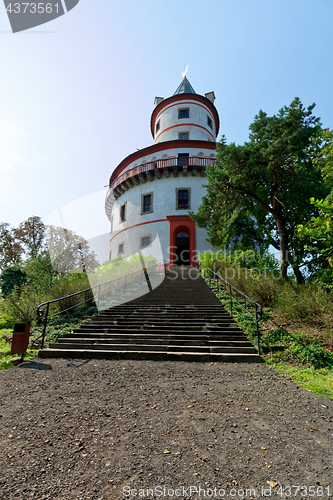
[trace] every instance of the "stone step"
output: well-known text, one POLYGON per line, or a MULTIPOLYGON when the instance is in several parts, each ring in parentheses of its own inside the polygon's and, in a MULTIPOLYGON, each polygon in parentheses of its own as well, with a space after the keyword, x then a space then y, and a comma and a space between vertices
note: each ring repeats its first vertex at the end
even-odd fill
POLYGON ((178 361, 201 362, 216 362, 259 363, 263 361, 258 354, 230 353, 212 353, 178 352, 170 351, 166 352, 160 351, 124 351, 81 349, 54 349, 50 348, 39 351, 39 357, 48 358, 64 357, 69 358, 92 359, 142 359, 162 361, 178 361))
POLYGON ((125 339, 129 341, 133 339, 160 339, 166 342, 170 342, 170 339, 181 342, 182 343, 188 340, 193 342, 202 341, 219 341, 234 342, 242 341, 249 342, 241 331, 238 335, 222 334, 217 335, 211 334, 205 334, 187 335, 160 333, 134 333, 125 335, 122 333, 98 333, 94 332, 88 333, 85 332, 81 333, 77 333, 73 338, 73 333, 69 333, 60 339, 75 338, 86 338, 92 341, 95 339, 117 339, 125 339))
POLYGON ((212 353, 244 353, 255 354, 256 350, 253 346, 249 347, 221 346, 204 346, 192 345, 189 350, 189 346, 160 345, 142 344, 104 344, 98 343, 98 344, 79 342, 74 342, 68 345, 59 342, 50 345, 51 348, 56 349, 69 349, 73 350, 77 349, 94 350, 135 351, 159 351, 163 352, 166 351, 183 352, 212 353))
POLYGON ((97 323, 101 322, 118 321, 130 320, 131 321, 167 321, 180 322, 184 321, 188 322, 205 321, 218 321, 222 322, 229 321, 234 321, 229 315, 221 315, 213 314, 215 315, 204 314, 196 315, 192 314, 186 315, 178 314, 180 315, 169 315, 168 313, 154 314, 148 314, 142 313, 138 314, 129 312, 130 313, 124 314, 105 316, 97 316, 89 321, 92 322, 97 323))
POLYGON ((153 291, 128 303, 119 305, 102 312, 61 338, 47 349, 42 350, 39 354, 44 357, 127 359, 178 360, 203 362, 207 361, 232 362, 261 362, 260 357, 250 342, 201 277, 196 280, 183 279, 187 270, 177 269, 178 277, 175 281, 167 278, 173 274, 167 271, 165 280, 153 291))
POLYGON ((97 328, 93 327, 89 328, 74 328, 73 333, 75 334, 100 332, 101 333, 120 333, 124 335, 129 334, 141 333, 148 332, 146 333, 165 334, 172 334, 185 333, 194 336, 198 335, 214 333, 216 335, 221 334, 219 335, 231 333, 237 335, 245 335, 237 326, 228 328, 221 328, 209 326, 204 328, 200 328, 196 330, 185 328, 160 327, 130 328, 121 328, 116 325, 105 328, 97 328))
POLYGON ((241 331, 238 327, 233 325, 224 327, 217 325, 205 325, 196 327, 192 325, 188 327, 186 325, 181 327, 176 325, 133 325, 111 325, 99 326, 93 325, 79 329, 73 329, 74 334, 75 333, 96 331, 103 332, 117 331, 122 332, 136 332, 144 331, 151 332, 149 331, 172 332, 186 332, 194 334, 204 332, 228 332, 241 331))
POLYGON ((138 336, 134 336, 131 338, 126 337, 110 338, 106 338, 102 337, 98 338, 94 337, 87 338, 86 336, 80 338, 76 337, 66 337, 58 339, 57 343, 67 344, 80 342, 87 343, 119 344, 124 342, 125 339, 128 344, 143 344, 156 345, 165 344, 177 346, 190 346, 194 345, 213 346, 224 346, 247 347, 253 347, 249 340, 226 340, 221 338, 215 339, 200 338, 198 339, 174 339, 171 335, 170 338, 160 337, 155 338, 151 336, 149 337, 145 336, 142 338, 138 336))

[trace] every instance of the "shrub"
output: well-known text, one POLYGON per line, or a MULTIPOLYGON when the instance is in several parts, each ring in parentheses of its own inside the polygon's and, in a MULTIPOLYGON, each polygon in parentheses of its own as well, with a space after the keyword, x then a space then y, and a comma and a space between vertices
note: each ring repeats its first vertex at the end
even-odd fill
POLYGON ((209 268, 216 272, 223 278, 246 295, 265 306, 271 306, 280 290, 283 282, 278 276, 275 267, 275 261, 268 256, 266 260, 258 254, 257 260, 253 262, 259 266, 255 268, 250 267, 251 262, 250 258, 254 258, 252 253, 246 252, 239 253, 234 256, 229 254, 224 256, 220 253, 209 252, 205 252, 199 256, 199 263, 209 268), (241 267, 241 262, 245 263, 246 267, 241 267))
POLYGON ((301 285, 290 282, 284 284, 275 300, 276 313, 283 318, 290 320, 298 320, 314 322, 318 322, 318 319, 322 318, 325 313, 333 310, 333 295, 322 289, 321 286, 314 284, 305 284, 301 285))

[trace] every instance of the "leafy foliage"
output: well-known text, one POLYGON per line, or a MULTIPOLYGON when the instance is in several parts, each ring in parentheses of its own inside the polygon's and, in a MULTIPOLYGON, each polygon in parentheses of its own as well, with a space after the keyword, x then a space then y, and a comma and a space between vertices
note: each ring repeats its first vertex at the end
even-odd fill
POLYGON ((6 267, 12 265, 18 264, 21 260, 23 252, 23 248, 20 241, 16 239, 15 231, 10 227, 8 223, 0 223, 0 269, 2 270, 6 267))
POLYGON ((17 229, 14 229, 14 233, 16 238, 21 244, 25 249, 25 253, 27 258, 35 258, 44 250, 45 244, 45 226, 39 217, 33 216, 27 220, 21 223, 17 229))
POLYGON ((317 278, 320 274, 326 286, 331 286, 333 289, 333 194, 324 200, 316 200, 311 197, 311 203, 320 211, 318 216, 312 216, 310 220, 305 225, 301 224, 298 229, 298 233, 302 240, 306 237, 310 242, 305 246, 312 254, 315 259, 318 253, 324 257, 326 265, 322 264, 322 269, 316 272, 317 278), (330 271, 324 271, 325 267, 331 267, 330 271), (325 279, 325 274, 328 280, 325 279))
POLYGON ((298 334, 292 334, 283 328, 279 327, 275 328, 269 329, 263 338, 272 345, 278 343, 283 349, 282 353, 281 353, 278 358, 286 361, 295 360, 302 364, 312 365, 316 368, 333 368, 333 354, 325 349, 320 342, 298 334))
MULTIPOLYGON (((284 322, 292 322, 294 327, 307 325, 309 330, 317 333, 310 334, 306 332, 291 333, 282 327, 271 328, 271 325, 261 338, 275 351, 271 361, 284 361, 321 368, 333 369, 333 332, 332 328, 333 310, 333 297, 320 286, 313 284, 298 284, 290 279, 286 280, 274 278, 274 271, 269 273, 259 273, 258 270, 245 267, 238 267, 240 262, 244 264, 244 259, 251 257, 249 252, 240 253, 241 259, 233 255, 225 256, 211 252, 207 252, 200 258, 200 263, 216 271, 249 297, 267 306, 263 311, 262 320, 262 327, 267 321, 270 326, 274 318, 284 322), (319 328, 321 333, 319 336, 314 326, 319 328)), ((233 302, 233 313, 237 322, 251 340, 256 341, 256 326, 253 318, 244 311, 237 303, 233 302)), ((218 286, 218 280, 208 278, 207 282, 219 298, 224 307, 230 312, 230 298, 222 286, 218 286)), ((250 259, 249 266, 256 265, 256 259, 250 259)), ((205 267, 201 271, 205 276, 205 267)))
POLYGON ((21 288, 26 281, 27 277, 27 273, 19 267, 15 266, 12 266, 7 268, 1 273, 0 278, 0 284, 2 296, 6 297, 11 294, 15 287, 20 292, 21 288))
POLYGON ((47 235, 46 239, 49 252, 53 266, 56 272, 64 274, 79 270, 84 273, 92 272, 96 269, 98 262, 93 252, 91 252, 88 242, 83 237, 76 234, 73 231, 59 227, 51 226, 47 227, 47 235))
POLYGON ((279 278, 278 268, 278 264, 272 254, 266 253, 261 254, 253 250, 246 251, 238 251, 224 255, 222 253, 206 252, 202 253, 199 258, 200 265, 206 266, 219 274, 223 278, 249 297, 265 306, 271 306, 279 292, 283 284, 279 278))
POLYGON ((317 138, 320 129, 319 120, 312 115, 313 105, 306 110, 297 97, 289 107, 282 108, 277 115, 270 117, 261 110, 250 127, 250 140, 240 147, 232 143, 227 145, 224 136, 217 146, 217 161, 215 166, 207 169, 208 182, 207 191, 197 214, 190 214, 200 227, 208 227, 210 243, 214 246, 221 246, 232 243, 235 245, 240 242, 245 247, 258 247, 265 251, 271 245, 280 251, 280 270, 282 275, 286 277, 288 265, 291 265, 299 282, 304 281, 300 268, 308 252, 297 236, 297 226, 308 221, 311 216, 317 213, 316 207, 309 202, 311 197, 319 198, 327 195, 327 188, 322 181, 322 175, 319 167, 314 163, 320 149, 317 138))

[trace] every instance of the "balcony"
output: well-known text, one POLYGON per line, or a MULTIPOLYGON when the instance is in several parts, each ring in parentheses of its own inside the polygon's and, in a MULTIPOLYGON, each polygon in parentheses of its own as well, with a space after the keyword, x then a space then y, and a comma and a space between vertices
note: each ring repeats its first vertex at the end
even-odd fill
POLYGON ((194 176, 199 174, 204 177, 206 168, 208 165, 215 166, 215 159, 210 157, 204 157, 192 156, 187 158, 182 157, 180 158, 176 157, 172 158, 156 160, 142 164, 124 172, 111 183, 108 195, 112 190, 117 198, 123 191, 148 180, 152 180, 155 178, 160 179, 162 175, 169 177, 171 172, 176 177, 178 176, 178 172, 181 171, 184 177, 189 174, 194 176))

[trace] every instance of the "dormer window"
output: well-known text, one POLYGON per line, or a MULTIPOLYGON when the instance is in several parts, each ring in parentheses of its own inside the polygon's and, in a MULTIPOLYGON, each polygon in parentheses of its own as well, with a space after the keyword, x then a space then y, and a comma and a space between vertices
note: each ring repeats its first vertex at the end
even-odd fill
POLYGON ((181 119, 185 118, 189 118, 189 108, 182 108, 178 110, 178 118, 181 119))
POLYGON ((159 131, 160 127, 160 119, 156 124, 156 129, 155 133, 157 133, 159 131))

